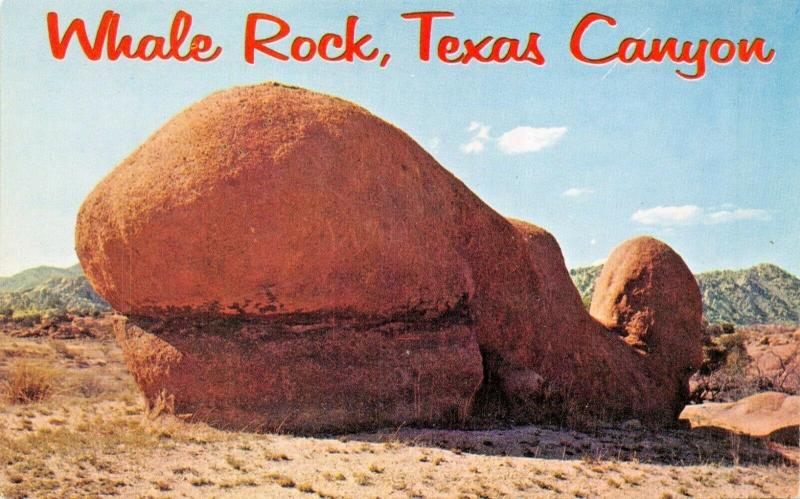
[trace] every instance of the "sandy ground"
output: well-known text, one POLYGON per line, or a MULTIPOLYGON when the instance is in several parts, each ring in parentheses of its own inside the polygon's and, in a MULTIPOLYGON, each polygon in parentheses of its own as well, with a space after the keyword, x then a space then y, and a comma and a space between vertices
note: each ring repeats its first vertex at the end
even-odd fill
POLYGON ((681 430, 652 431, 632 423, 577 432, 557 427, 533 426, 486 430, 450 430, 398 428, 369 433, 318 438, 227 431, 169 418, 151 420, 143 416, 143 404, 116 345, 107 337, 65 340, 12 337, 0 332, 0 381, 26 361, 49 369, 55 383, 45 399, 32 403, 0 402, 0 493, 6 497, 88 497, 110 495, 133 497, 623 497, 795 497, 798 493, 798 467, 788 463, 767 443, 714 432, 692 432, 681 430))

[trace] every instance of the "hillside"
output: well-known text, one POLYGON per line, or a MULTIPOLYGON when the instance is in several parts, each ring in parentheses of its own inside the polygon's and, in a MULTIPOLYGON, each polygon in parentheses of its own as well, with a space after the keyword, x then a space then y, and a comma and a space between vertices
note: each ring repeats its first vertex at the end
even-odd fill
POLYGON ((588 306, 591 302, 591 298, 594 291, 595 282, 599 275, 603 265, 596 265, 598 266, 581 267, 573 269, 569 271, 571 277, 581 295, 583 302, 588 306))
MULTIPOLYGON (((800 324, 800 279, 777 266, 769 264, 761 264, 747 269, 714 271, 702 273, 696 275, 703 296, 704 314, 709 322, 729 322, 739 325, 773 323, 800 324)), ((571 269, 570 274, 586 303, 594 292, 594 284, 603 266, 593 266, 571 269)))
POLYGON ((110 311, 110 307, 92 288, 85 277, 79 264, 66 268, 62 268, 42 266, 26 270, 12 276, 0 278, 0 313, 15 312, 18 316, 30 313, 53 314, 64 312, 87 314, 110 311))
POLYGON ((66 278, 84 275, 79 263, 67 268, 62 268, 47 266, 41 266, 25 270, 9 277, 0 277, 0 293, 13 292, 19 292, 29 290, 50 280, 56 278, 66 278))
POLYGON ((737 324, 772 323, 800 323, 800 280, 777 266, 766 264, 762 264, 747 269, 736 271, 729 270, 709 272, 698 275, 698 281, 702 290, 706 314, 710 322, 728 321, 737 324))
MULTIPOLYGON (((705 315, 709 322, 729 322, 740 325, 775 323, 800 324, 800 279, 772 264, 761 264, 747 269, 714 271, 696 274, 703 296, 705 315)), ((0 310, 12 310, 22 312, 48 312, 67 311, 87 313, 110 310, 110 306, 94 292, 82 272, 78 264, 68 268, 40 267, 29 269, 10 277, 0 278, 0 310)), ((590 266, 570 270, 570 274, 585 303, 589 303, 602 266, 590 266)))

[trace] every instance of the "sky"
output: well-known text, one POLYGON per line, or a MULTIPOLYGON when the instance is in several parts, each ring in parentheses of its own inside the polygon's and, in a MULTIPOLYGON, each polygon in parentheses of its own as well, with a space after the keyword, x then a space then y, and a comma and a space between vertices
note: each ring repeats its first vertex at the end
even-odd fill
MULTIPOLYGON (((5 0, 0 7, 0 276, 41 264, 67 266, 76 262, 73 230, 79 205, 97 182, 174 114, 212 92, 234 86, 274 80, 344 97, 403 129, 498 212, 538 224, 557 236, 569 268, 601 262, 621 241, 647 233, 672 245, 695 272, 771 262, 800 275, 800 31, 800 2, 517 2, 470 2, 426 1, 401 2, 267 1, 61 1, 5 0), (104 10, 120 13, 120 34, 168 36, 173 17, 180 8, 193 15, 192 34, 208 34, 224 51, 213 63, 138 60, 88 61, 74 40, 62 61, 52 57, 46 26, 46 12, 58 12, 61 31, 76 16, 84 19, 92 37, 104 10), (614 53, 623 38, 697 40, 763 38, 776 55, 770 64, 710 63, 703 79, 691 81, 678 77, 674 70, 692 67, 670 63, 586 65, 569 54, 570 38, 578 21, 592 11, 616 18, 616 28, 598 22, 588 29, 580 46, 592 58, 614 53), (368 45, 392 56, 384 69, 374 62, 282 62, 259 53, 250 65, 243 58, 245 18, 253 12, 269 13, 290 23, 291 35, 272 46, 287 53, 293 36, 319 37, 326 32, 343 33, 347 16, 358 15, 357 35, 373 34, 368 45), (445 64, 435 59, 436 43, 445 34, 475 41, 487 36, 521 38, 525 44, 530 32, 538 33, 545 64, 445 64), (450 10, 456 16, 433 22, 433 60, 419 61, 419 22, 402 19, 403 12, 450 10)), ((269 23, 259 25, 258 37, 270 35, 269 23)))

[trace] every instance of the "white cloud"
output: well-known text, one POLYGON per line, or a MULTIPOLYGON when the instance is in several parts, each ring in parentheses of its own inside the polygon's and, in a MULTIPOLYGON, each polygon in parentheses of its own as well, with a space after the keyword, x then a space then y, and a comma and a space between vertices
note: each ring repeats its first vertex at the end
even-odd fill
POLYGON ((486 140, 490 139, 489 134, 490 127, 478 121, 471 121, 467 129, 468 132, 475 132, 475 138, 477 139, 486 140))
POLYGON ((472 135, 470 141, 460 146, 461 151, 467 154, 479 153, 484 151, 488 143, 494 142, 501 151, 507 154, 519 154, 539 151, 556 143, 567 131, 567 127, 535 127, 523 126, 517 127, 504 133, 498 138, 493 138, 490 134, 491 127, 482 122, 473 120, 465 130, 472 135))
POLYGON ((743 220, 757 220, 764 221, 769 220, 769 216, 766 210, 758 209, 751 209, 735 208, 737 209, 722 210, 716 211, 708 214, 707 219, 707 223, 722 223, 743 220))
POLYGON ((434 137, 430 139, 428 144, 431 151, 436 151, 438 150, 440 145, 441 145, 441 139, 438 137, 434 137))
POLYGON ((566 190, 561 194, 565 197, 570 197, 574 198, 590 194, 594 192, 592 189, 586 188, 581 188, 573 187, 566 190))
POLYGON ((682 206, 658 206, 653 208, 638 210, 631 216, 631 220, 645 225, 660 226, 686 225, 694 223, 702 217, 703 210, 695 205, 684 205, 682 206))
POLYGON ((460 146, 461 151, 467 154, 474 154, 482 152, 485 148, 484 143, 477 139, 473 139, 473 140, 467 143, 460 146))
POLYGON ((520 126, 504 133, 500 137, 497 144, 501 151, 508 154, 519 154, 539 151, 554 144, 563 137, 567 131, 567 127, 536 127, 520 126))
POLYGON ((713 224, 726 223, 744 220, 754 220, 765 221, 770 219, 767 210, 738 208, 708 212, 703 208, 693 205, 684 205, 682 206, 659 206, 652 208, 638 210, 631 216, 631 220, 644 225, 666 227, 670 227, 700 224, 713 224))
POLYGON ((590 240, 590 244, 593 246, 597 244, 597 240, 593 238, 590 240))
POLYGON ((466 154, 475 154, 483 152, 485 149, 485 143, 489 141, 490 139, 489 133, 490 127, 478 121, 471 121, 466 130, 472 134, 472 138, 468 143, 460 145, 460 150, 466 154))
POLYGON ((600 258, 602 259, 598 259, 592 262, 591 265, 592 266, 604 265, 606 261, 606 258, 600 258))

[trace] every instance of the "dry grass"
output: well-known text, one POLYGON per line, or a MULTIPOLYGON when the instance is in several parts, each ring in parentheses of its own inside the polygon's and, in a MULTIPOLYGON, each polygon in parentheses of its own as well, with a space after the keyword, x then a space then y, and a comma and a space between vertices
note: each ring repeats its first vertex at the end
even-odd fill
POLYGON ((189 424, 174 418, 147 419, 143 415, 143 404, 115 344, 109 341, 66 340, 54 343, 44 340, 10 338, 0 333, 0 380, 4 381, 24 363, 55 371, 47 396, 32 402, 0 404, 0 497, 120 496, 125 497, 445 497, 612 496, 657 497, 666 491, 677 498, 684 491, 698 497, 787 496, 797 490, 797 469, 743 455, 741 463, 733 464, 726 458, 728 440, 680 432, 659 433, 606 431, 592 435, 545 427, 519 427, 500 430, 460 431, 406 428, 332 438, 307 438, 216 430, 200 423, 189 424), (671 462, 660 460, 661 448, 667 456, 676 455, 671 462), (572 459, 564 457, 565 450, 575 449, 572 459), (619 454, 621 448, 631 448, 630 455, 619 454))
POLYGON ((340 472, 334 473, 328 472, 324 472, 323 474, 323 478, 324 478, 328 481, 345 481, 346 479, 345 475, 344 474, 340 472))
POLYGON ((43 401, 54 393, 58 384, 64 377, 63 371, 57 368, 49 367, 30 360, 18 360, 11 365, 4 380, 0 386, 0 391, 7 402, 14 404, 24 404, 43 401))
POLYGON ((372 481, 368 475, 364 473, 358 472, 353 474, 354 479, 355 483, 361 486, 368 486, 372 484, 372 481))
POLYGON ((228 465, 229 465, 234 469, 238 471, 243 471, 245 468, 245 464, 242 460, 235 457, 231 455, 226 455, 225 459, 228 465))
POLYGON ((192 486, 197 487, 214 486, 214 482, 206 478, 201 477, 199 478, 194 478, 190 479, 190 482, 192 486))
POLYGON ((71 360, 80 360, 81 358, 79 350, 69 345, 65 341, 61 340, 50 340, 49 343, 50 346, 56 354, 66 359, 71 360))
POLYGON ((278 462, 285 461, 289 461, 291 460, 285 453, 272 451, 274 450, 268 449, 264 451, 264 458, 269 461, 278 462))
POLYGON ((294 480, 290 477, 284 474, 278 473, 271 473, 265 476, 269 480, 277 484, 283 488, 294 488, 296 484, 294 480))

